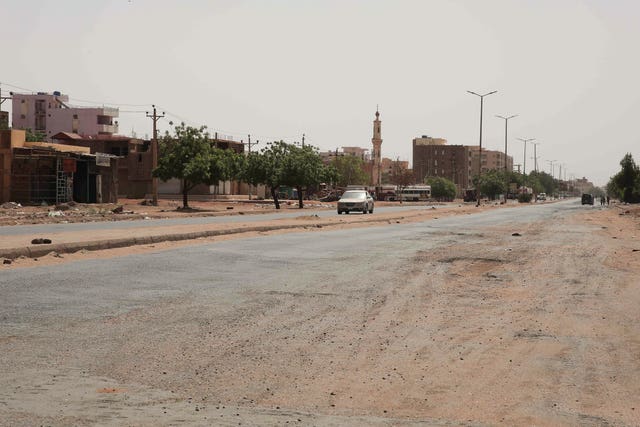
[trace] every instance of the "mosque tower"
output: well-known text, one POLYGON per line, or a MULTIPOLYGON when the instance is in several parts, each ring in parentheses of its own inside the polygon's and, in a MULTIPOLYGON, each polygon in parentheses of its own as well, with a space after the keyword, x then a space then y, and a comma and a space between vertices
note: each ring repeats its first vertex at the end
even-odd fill
POLYGON ((379 186, 381 185, 381 146, 382 142, 381 133, 381 122, 379 118, 380 113, 376 107, 375 119, 373 122, 373 135, 372 142, 373 146, 372 159, 373 162, 372 167, 372 185, 379 186))

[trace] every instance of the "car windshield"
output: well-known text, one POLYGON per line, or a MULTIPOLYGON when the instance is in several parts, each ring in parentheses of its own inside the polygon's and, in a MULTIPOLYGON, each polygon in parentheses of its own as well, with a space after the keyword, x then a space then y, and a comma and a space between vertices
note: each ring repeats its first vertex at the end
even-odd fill
POLYGON ((365 195, 366 193, 362 191, 346 191, 342 196, 342 198, 347 199, 365 199, 366 197, 365 195))

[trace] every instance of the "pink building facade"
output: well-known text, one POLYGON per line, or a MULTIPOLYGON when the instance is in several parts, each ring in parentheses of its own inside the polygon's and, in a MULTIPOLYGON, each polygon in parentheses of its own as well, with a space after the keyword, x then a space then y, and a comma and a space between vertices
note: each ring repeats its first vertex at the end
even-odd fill
POLYGON ((74 107, 68 105, 68 96, 58 92, 48 93, 40 92, 36 94, 12 94, 12 105, 13 109, 12 128, 17 129, 30 130, 44 133, 48 142, 55 135, 61 132, 66 132, 78 134, 84 136, 111 135, 116 134, 118 130, 118 123, 114 119, 118 117, 119 113, 118 109, 106 107, 74 107))

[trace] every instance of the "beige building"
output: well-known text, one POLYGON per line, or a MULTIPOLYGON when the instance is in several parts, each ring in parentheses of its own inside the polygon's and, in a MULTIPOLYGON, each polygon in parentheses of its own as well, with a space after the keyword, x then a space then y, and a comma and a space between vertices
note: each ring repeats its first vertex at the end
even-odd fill
POLYGON ((115 120, 120 112, 117 108, 101 107, 75 107, 68 105, 69 97, 56 91, 51 94, 42 92, 35 94, 24 94, 12 93, 12 100, 13 113, 12 118, 12 128, 17 129, 30 129, 44 134, 47 141, 51 141, 52 136, 62 132, 74 133, 84 136, 112 135, 118 133, 118 124, 115 120))
MULTIPOLYGON (((444 177, 455 183, 458 190, 458 194, 462 195, 464 190, 473 187, 473 178, 478 175, 478 166, 479 146, 447 145, 446 140, 439 138, 422 137, 413 139, 413 170, 418 183, 424 182, 429 177, 444 177)), ((482 149, 482 173, 495 169, 500 170, 504 169, 504 153, 497 151, 482 149)), ((513 158, 507 155, 507 170, 513 170, 513 158)))
POLYGON ((416 145, 420 146, 425 145, 445 145, 447 142, 447 140, 442 138, 435 138, 425 135, 420 136, 422 137, 417 137, 413 139, 413 144, 416 145))

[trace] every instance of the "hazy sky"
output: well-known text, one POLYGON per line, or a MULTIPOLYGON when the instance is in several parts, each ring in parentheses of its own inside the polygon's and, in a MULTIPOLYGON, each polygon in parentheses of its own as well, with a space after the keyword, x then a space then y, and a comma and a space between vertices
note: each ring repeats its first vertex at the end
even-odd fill
MULTIPOLYGON (((371 147, 372 121, 378 104, 382 122, 382 156, 412 160, 412 139, 423 134, 447 139, 450 144, 478 145, 480 100, 466 91, 499 92, 485 98, 483 147, 504 150, 504 121, 494 115, 520 114, 509 122, 509 153, 515 155, 515 163, 523 163, 523 144, 515 138, 537 138, 540 168, 550 172, 549 159, 566 164, 567 176, 586 177, 603 186, 619 168, 619 161, 629 151, 640 161, 640 54, 640 1, 634 0, 334 0, 161 0, 70 1, 0 0, 2 53, 0 80, 4 96, 7 91, 61 91, 70 96, 73 105, 105 104, 120 107, 120 134, 151 134, 151 120, 143 116, 153 103, 168 115, 159 122, 161 131, 168 129, 169 120, 195 125, 206 124, 210 130, 245 140, 248 133, 262 142, 275 139, 299 140, 304 132, 306 141, 325 150, 345 146, 371 147)), ((532 147, 527 147, 527 171, 533 167, 532 147)))

